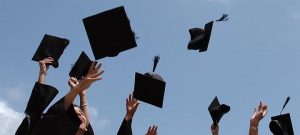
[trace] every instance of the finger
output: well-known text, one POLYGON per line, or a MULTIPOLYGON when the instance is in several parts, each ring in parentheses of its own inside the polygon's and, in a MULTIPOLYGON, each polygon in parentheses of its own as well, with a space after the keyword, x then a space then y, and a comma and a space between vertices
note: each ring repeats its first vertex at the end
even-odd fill
POLYGON ((93 61, 89 68, 89 69, 88 73, 93 71, 94 68, 96 63, 97 62, 93 61))
POLYGON ((158 128, 158 126, 154 126, 154 133, 156 133, 158 128))
POLYGON ((102 64, 102 63, 99 63, 96 67, 96 68, 93 69, 97 71, 101 68, 102 64))
POLYGON ((129 97, 129 101, 132 101, 132 95, 130 93, 129 97))
POLYGON ((102 72, 101 70, 99 74, 102 75, 105 71, 103 69, 102 72))
POLYGON ((89 78, 96 78, 100 76, 100 73, 94 73, 96 74, 91 74, 91 75, 87 77, 89 78))
POLYGON ((127 97, 126 99, 126 105, 130 104, 129 103, 129 99, 127 97))

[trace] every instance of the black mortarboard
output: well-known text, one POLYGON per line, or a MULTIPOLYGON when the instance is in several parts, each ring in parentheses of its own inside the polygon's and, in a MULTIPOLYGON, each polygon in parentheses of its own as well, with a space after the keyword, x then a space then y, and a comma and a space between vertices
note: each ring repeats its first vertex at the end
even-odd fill
POLYGON ((191 35, 191 40, 189 41, 188 48, 190 50, 198 50, 199 48, 199 52, 202 52, 207 50, 211 34, 213 25, 213 21, 209 22, 210 23, 205 24, 205 26, 204 30, 200 28, 195 28, 189 29, 190 37, 191 35))
POLYGON ((280 115, 272 117, 271 116, 271 121, 269 125, 269 127, 271 131, 274 135, 294 135, 293 128, 290 115, 289 113, 280 115))
POLYGON ((51 65, 56 68, 60 65, 59 64, 58 61, 60 57, 63 53, 64 50, 67 46, 69 44, 69 40, 67 39, 57 37, 46 34, 45 33, 44 37, 41 42, 37 50, 32 58, 33 61, 40 61, 48 57, 52 57, 54 61, 49 65, 51 65))
POLYGON ((137 46, 135 39, 135 35, 130 26, 130 22, 126 14, 125 10, 123 6, 122 6, 91 16, 83 19, 83 21, 88 38, 90 42, 91 47, 96 60, 106 57, 112 57, 117 56, 120 52, 133 48, 137 46))
POLYGON ((214 125, 218 125, 219 122, 223 115, 230 111, 230 106, 223 104, 220 105, 220 104, 217 97, 215 97, 213 101, 211 103, 208 108, 210 114, 213 120, 214 125))
MULTIPOLYGON (((294 135, 293 128, 290 115, 289 113, 283 114, 279 113, 281 114, 276 116, 271 117, 271 122, 269 123, 269 127, 271 131, 274 135, 294 135)), ((282 108, 281 112, 282 112, 289 101, 290 100, 290 96, 289 98, 288 96, 282 108)))
POLYGON ((69 74, 70 77, 76 77, 79 81, 82 77, 86 76, 92 63, 92 62, 86 54, 82 51, 81 55, 79 57, 76 62, 73 66, 69 74))
POLYGON ((136 72, 135 75, 135 83, 134 88, 133 97, 139 100, 150 104, 158 107, 162 108, 163 104, 164 95, 166 83, 159 74, 155 73, 154 72, 159 59, 159 58, 157 55, 154 59, 154 63, 153 72, 149 72, 144 74, 145 75, 136 72))

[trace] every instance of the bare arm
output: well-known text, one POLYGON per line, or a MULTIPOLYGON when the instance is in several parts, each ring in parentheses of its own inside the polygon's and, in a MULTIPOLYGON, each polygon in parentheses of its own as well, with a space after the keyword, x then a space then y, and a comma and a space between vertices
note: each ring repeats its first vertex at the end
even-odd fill
POLYGON ((256 107, 253 115, 250 120, 249 135, 258 135, 258 129, 260 120, 262 120, 265 116, 267 112, 267 105, 261 102, 260 101, 260 105, 259 105, 257 110, 256 107))
POLYGON ((79 94, 80 98, 80 107, 84 114, 87 119, 87 124, 89 124, 89 116, 87 106, 87 104, 86 91, 84 91, 79 94))
POLYGON ((49 64, 53 62, 53 58, 49 57, 47 58, 46 58, 41 61, 39 61, 39 65, 40 69, 38 78, 38 82, 42 84, 45 84, 45 77, 47 72, 48 66, 47 68, 46 64, 49 64))

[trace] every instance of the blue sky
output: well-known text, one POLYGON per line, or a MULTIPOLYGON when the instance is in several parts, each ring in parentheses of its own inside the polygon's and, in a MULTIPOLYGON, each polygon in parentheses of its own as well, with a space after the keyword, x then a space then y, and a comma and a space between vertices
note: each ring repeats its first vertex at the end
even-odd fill
POLYGON ((90 58, 94 58, 83 26, 82 19, 91 15, 120 6, 124 6, 131 23, 132 28, 139 38, 137 41, 138 47, 119 54, 117 57, 101 59, 105 72, 104 79, 94 84, 89 90, 88 99, 94 130, 97 135, 115 135, 125 114, 125 98, 132 92, 134 84, 134 72, 142 73, 151 71, 153 55, 159 54, 161 59, 156 70, 164 79, 167 83, 163 110, 143 103, 139 106, 133 121, 133 134, 144 134, 149 126, 154 124, 159 126, 159 135, 181 135, 186 134, 191 135, 210 134, 211 119, 207 107, 216 95, 221 102, 231 106, 231 111, 223 117, 220 123, 220 134, 225 135, 231 134, 235 135, 248 134, 249 121, 254 109, 261 100, 267 103, 270 111, 260 124, 259 130, 260 134, 270 134, 268 126, 271 116, 279 114, 283 103, 287 95, 292 97, 284 112, 291 113, 295 134, 299 133, 300 115, 299 102, 300 76, 300 65, 299 60, 300 54, 299 39, 300 27, 300 1, 294 0, 285 1, 271 0, 168 0, 161 1, 157 0, 148 1, 140 0, 121 1, 101 0, 63 0, 29 0, 25 1, 17 0, 0 0, 0 58, 1 62, 0 71, 0 116, 0 122, 5 128, 0 131, 1 135, 13 134, 24 115, 22 114, 38 74, 38 64, 30 60, 45 33, 70 39, 70 43, 60 60, 60 67, 56 69, 50 67, 46 82, 61 91, 54 101, 56 101, 69 91, 67 82, 71 64, 75 62, 82 50, 86 52, 90 58), (229 14, 229 21, 225 22, 215 23, 212 34, 208 51, 203 53, 187 50, 189 38, 188 28, 203 27, 205 23, 219 18, 223 13, 229 14))

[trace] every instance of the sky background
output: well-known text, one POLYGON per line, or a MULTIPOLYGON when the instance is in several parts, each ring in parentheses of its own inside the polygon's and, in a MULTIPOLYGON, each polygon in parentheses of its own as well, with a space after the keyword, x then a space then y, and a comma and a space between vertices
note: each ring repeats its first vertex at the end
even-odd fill
POLYGON ((300 28, 300 0, 294 0, 283 1, 277 0, 150 0, 51 0, 0 0, 0 93, 0 122, 1 128, 0 135, 13 135, 25 115, 23 114, 33 86, 37 78, 39 69, 38 64, 31 59, 44 35, 48 34, 69 39, 70 43, 59 60, 60 66, 56 69, 49 67, 46 83, 56 87, 60 92, 52 103, 56 102, 70 90, 67 83, 71 66, 77 59, 82 51, 86 52, 90 58, 94 58, 89 43, 82 21, 86 17, 120 6, 124 6, 133 30, 139 38, 137 42, 137 47, 121 53, 116 57, 100 59, 105 71, 103 77, 104 79, 93 84, 88 91, 88 105, 90 109, 91 121, 96 135, 115 135, 118 130, 125 115, 125 99, 133 90, 135 72, 145 73, 152 70, 152 56, 159 54, 161 58, 156 70, 167 82, 163 109, 143 103, 139 106, 132 123, 133 134, 138 135, 145 134, 147 129, 150 125, 158 125, 160 135, 202 135, 211 134, 210 127, 212 122, 207 108, 214 97, 218 96, 220 102, 231 106, 231 111, 223 117, 220 123, 220 135, 248 135, 249 121, 254 109, 262 100, 269 106, 268 115, 260 122, 259 133, 263 135, 271 134, 268 127, 271 116, 278 115, 287 96, 291 96, 291 100, 283 113, 291 113, 291 116, 295 134, 299 134, 300 116, 300 64, 299 60, 300 56, 299 38, 300 28), (197 51, 187 50, 187 45, 190 39, 188 29, 196 27, 203 28, 206 22, 217 19, 224 13, 229 14, 229 21, 225 22, 214 23, 208 51, 201 53, 197 51))

